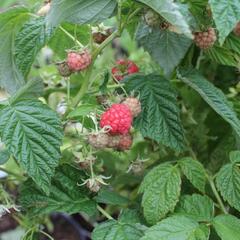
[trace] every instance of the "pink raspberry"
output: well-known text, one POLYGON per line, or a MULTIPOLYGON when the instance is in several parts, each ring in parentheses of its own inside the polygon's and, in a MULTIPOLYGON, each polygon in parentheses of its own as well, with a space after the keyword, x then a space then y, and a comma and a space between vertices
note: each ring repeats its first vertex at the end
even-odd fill
POLYGON ((131 127, 132 123, 132 114, 130 110, 127 105, 123 104, 113 104, 108 110, 101 115, 100 126, 102 127, 100 128, 109 127, 110 129, 109 133, 114 135, 117 134, 124 134, 128 133, 131 127))
POLYGON ((126 135, 121 135, 120 138, 120 140, 118 144, 117 149, 122 151, 129 150, 131 147, 133 142, 132 135, 130 134, 124 134, 126 135))
POLYGON ((83 50, 85 51, 79 52, 72 51, 68 53, 67 59, 67 63, 69 67, 70 70, 74 72, 81 71, 87 68, 91 63, 92 59, 90 54, 87 50, 83 50))
POLYGON ((132 97, 130 97, 126 98, 123 102, 123 104, 127 105, 131 111, 133 116, 133 117, 137 117, 141 112, 141 105, 140 101, 136 98, 132 97))

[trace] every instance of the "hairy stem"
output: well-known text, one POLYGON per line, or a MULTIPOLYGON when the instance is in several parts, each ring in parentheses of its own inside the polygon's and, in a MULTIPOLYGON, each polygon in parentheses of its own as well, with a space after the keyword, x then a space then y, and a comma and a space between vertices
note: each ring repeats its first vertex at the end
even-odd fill
POLYGON ((61 26, 59 28, 71 39, 80 47, 82 47, 80 48, 84 47, 76 38, 61 26))
POLYGON ((98 205, 97 206, 98 211, 99 209, 99 213, 100 211, 103 215, 104 216, 108 219, 111 220, 115 219, 107 213, 103 208, 98 205))

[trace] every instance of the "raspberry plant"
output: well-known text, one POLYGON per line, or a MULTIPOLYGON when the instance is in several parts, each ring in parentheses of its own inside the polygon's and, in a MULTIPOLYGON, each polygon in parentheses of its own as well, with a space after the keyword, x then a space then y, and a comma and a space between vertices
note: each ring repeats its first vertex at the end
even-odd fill
MULTIPOLYGON (((166 0, 54 0, 45 2, 25 0, 25 6, 17 4, 0 12, 0 81, 1 91, 0 114, 0 177, 0 217, 10 213, 26 231, 22 239, 40 239, 44 236, 51 239, 48 219, 53 213, 80 214, 93 226, 92 240, 220 240, 240 240, 240 151, 239 147, 240 127, 239 83, 240 39, 239 35, 240 5, 238 1, 200 0, 196 1, 188 0, 178 1, 166 0)), ((4 0, 0 7, 6 8, 8 2, 4 0)))

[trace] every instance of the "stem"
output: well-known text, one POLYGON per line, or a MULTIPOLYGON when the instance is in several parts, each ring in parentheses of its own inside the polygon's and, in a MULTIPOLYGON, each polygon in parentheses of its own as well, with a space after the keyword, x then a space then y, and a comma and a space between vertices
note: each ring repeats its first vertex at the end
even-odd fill
POLYGON ((97 208, 103 215, 104 216, 108 219, 111 220, 115 219, 109 215, 103 208, 98 205, 97 204, 97 208))
POLYGON ((71 34, 61 26, 59 28, 71 39, 80 47, 83 48, 84 46, 71 34))
POLYGON ((200 53, 199 57, 198 57, 196 65, 196 69, 200 70, 198 69, 200 69, 201 61, 204 59, 203 52, 201 49, 200 53))
POLYGON ((208 180, 210 184, 212 190, 216 198, 218 203, 219 203, 220 208, 224 214, 228 214, 228 212, 225 207, 221 198, 216 188, 213 180, 212 177, 208 176, 208 180))

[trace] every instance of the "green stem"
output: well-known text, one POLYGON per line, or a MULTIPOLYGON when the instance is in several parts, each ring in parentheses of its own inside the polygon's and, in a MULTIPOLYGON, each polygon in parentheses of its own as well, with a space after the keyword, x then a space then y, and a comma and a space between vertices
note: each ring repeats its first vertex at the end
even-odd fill
POLYGON ((212 190, 221 209, 224 214, 228 214, 228 212, 225 207, 221 198, 215 186, 215 184, 212 178, 213 177, 208 176, 208 180, 210 184, 212 190))
POLYGON ((24 177, 13 172, 4 168, 0 167, 0 170, 6 172, 6 173, 15 177, 19 180, 22 180, 20 181, 24 180, 24 177))
POLYGON ((84 46, 71 34, 61 26, 59 28, 71 39, 80 47, 83 48, 84 46))
POLYGON ((115 219, 109 215, 103 208, 98 205, 97 204, 97 208, 107 219, 111 220, 115 219))
POLYGON ((198 57, 196 65, 196 69, 200 70, 198 69, 200 69, 201 61, 204 59, 203 52, 201 49, 200 53, 199 57, 198 57))

